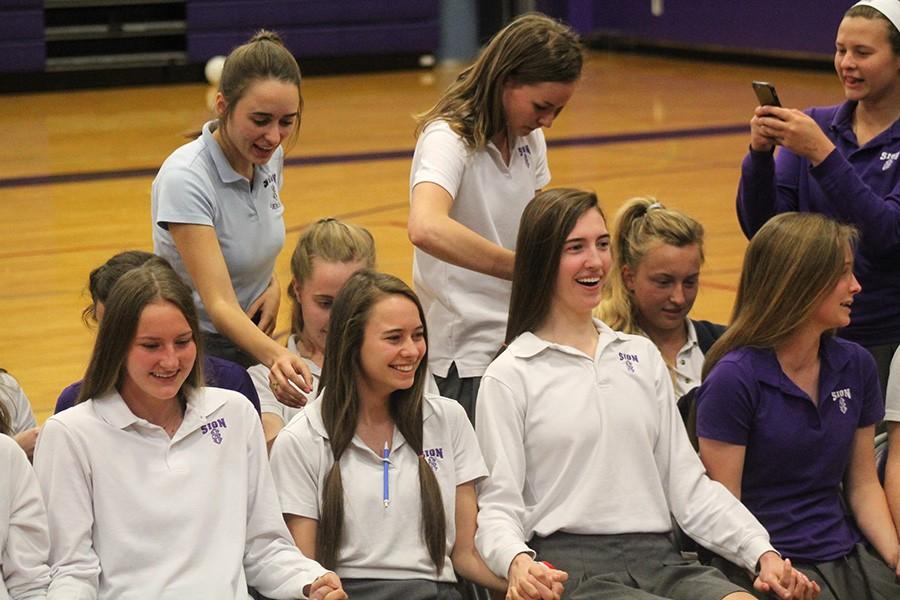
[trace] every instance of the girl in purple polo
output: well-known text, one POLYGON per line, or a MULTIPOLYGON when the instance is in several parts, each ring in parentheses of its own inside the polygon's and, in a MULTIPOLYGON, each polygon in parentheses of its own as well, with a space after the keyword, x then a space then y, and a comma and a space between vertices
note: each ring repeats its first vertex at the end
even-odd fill
MULTIPOLYGON (((747 251, 730 327, 706 355, 704 379, 697 396, 697 424, 701 456, 710 476, 729 488, 768 530, 773 546, 822 588, 820 598, 843 600, 884 600, 900 598, 900 586, 897 582, 898 539, 883 490, 877 479, 873 449, 874 427, 885 415, 874 359, 860 345, 831 335, 850 321, 851 307, 860 288, 852 267, 856 230, 814 213, 785 213, 772 218, 753 238, 747 251), (848 504, 853 516, 845 514, 843 499, 848 504)), ((721 561, 734 580, 749 587, 749 578, 721 561)))
POLYGON ((883 394, 891 358, 900 340, 900 204, 900 8, 899 0, 865 0, 848 9, 837 30, 834 62, 846 99, 842 104, 803 111, 771 106, 758 106, 751 121, 750 151, 744 160, 737 200, 738 217, 749 239, 772 215, 789 211, 816 212, 856 226, 861 238, 855 250, 855 273, 863 289, 856 299, 853 318, 841 336, 864 345, 876 358, 883 394), (774 147, 781 147, 773 159, 774 147))

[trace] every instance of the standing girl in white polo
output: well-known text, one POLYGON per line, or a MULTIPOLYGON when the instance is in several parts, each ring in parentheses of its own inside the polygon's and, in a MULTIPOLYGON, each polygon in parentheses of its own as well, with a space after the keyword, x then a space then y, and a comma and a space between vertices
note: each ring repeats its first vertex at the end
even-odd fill
POLYGON ((477 409, 477 431, 491 475, 480 486, 477 546, 494 573, 508 576, 510 590, 518 590, 518 597, 546 597, 547 586, 558 580, 558 572, 534 561, 542 559, 567 572, 566 597, 585 599, 612 597, 621 599, 734 600, 753 598, 714 569, 683 559, 671 537, 672 515, 687 534, 751 570, 759 568, 758 588, 787 597, 809 586, 773 550, 765 530, 723 486, 710 480, 691 445, 675 408, 671 379, 659 352, 648 338, 616 332, 591 316, 610 266, 609 235, 594 193, 556 188, 539 194, 524 211, 518 239, 506 348, 489 366, 482 382, 477 409))
POLYGON ((50 542, 47 524, 47 515, 35 475, 25 453, 12 437, 11 420, 4 405, 0 401, 0 598, 7 600, 44 599, 50 580, 50 572, 47 564, 50 542))
POLYGON ((52 580, 48 597, 52 600, 186 600, 248 600, 248 584, 272 599, 314 598, 332 600, 346 598, 337 576, 301 554, 293 545, 278 509, 258 416, 246 398, 230 390, 203 386, 202 363, 199 359, 197 318, 190 290, 168 266, 150 263, 125 273, 110 292, 82 389, 89 399, 50 418, 44 426, 35 454, 35 468, 49 512, 52 580))
MULTIPOLYGON (((374 239, 369 231, 362 227, 326 217, 314 223, 300 235, 291 258, 292 279, 288 292, 292 302, 291 334, 287 344, 288 350, 300 356, 307 364, 313 376, 311 396, 315 398, 324 360, 326 335, 334 299, 349 277, 359 270, 374 267, 375 259, 374 239)), ((269 369, 261 364, 248 369, 260 398, 263 428, 269 448, 279 432, 302 408, 291 407, 278 401, 269 386, 269 369)))
POLYGON ((530 14, 517 19, 493 37, 470 68, 465 69, 434 106, 419 117, 418 136, 410 177, 411 205, 407 232, 414 248, 413 286, 421 299, 432 336, 429 350, 430 366, 442 395, 460 400, 472 420, 479 379, 502 342, 509 300, 516 234, 522 209, 550 179, 542 128, 550 126, 571 97, 582 70, 582 48, 574 31, 544 15, 530 14))
POLYGON ((163 164, 152 186, 152 229, 155 252, 165 258, 193 289, 205 346, 210 353, 248 367, 260 362, 272 368, 272 381, 283 398, 301 405, 306 399, 287 382, 292 380, 301 390, 308 390, 309 371, 303 360, 270 338, 275 326, 281 291, 272 269, 285 240, 284 209, 279 193, 283 183, 283 142, 297 139, 302 106, 299 66, 276 34, 262 30, 248 42, 230 53, 224 65, 215 105, 218 119, 205 124, 200 137, 176 150, 163 164))
POLYGON ((423 393, 427 382, 425 317, 414 293, 398 278, 365 270, 351 277, 339 294, 332 310, 321 384, 322 393, 282 430, 272 447, 271 462, 285 518, 299 548, 339 574, 350 596, 362 600, 449 600, 458 599, 454 570, 469 580, 503 590, 506 583, 491 575, 473 547, 477 508, 474 482, 487 475, 474 433, 463 409, 455 401, 423 393))

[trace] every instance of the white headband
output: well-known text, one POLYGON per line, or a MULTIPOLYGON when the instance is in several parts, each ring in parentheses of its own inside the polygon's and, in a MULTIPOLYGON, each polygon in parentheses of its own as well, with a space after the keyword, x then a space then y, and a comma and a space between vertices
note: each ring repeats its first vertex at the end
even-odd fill
POLYGON ((868 6, 875 9, 883 15, 893 24, 896 29, 900 30, 900 1, 896 0, 861 0, 852 7, 861 6, 868 6))

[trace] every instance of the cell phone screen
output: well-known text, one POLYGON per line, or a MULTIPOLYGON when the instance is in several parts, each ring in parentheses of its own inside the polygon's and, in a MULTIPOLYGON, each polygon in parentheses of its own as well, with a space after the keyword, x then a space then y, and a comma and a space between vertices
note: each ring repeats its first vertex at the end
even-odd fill
POLYGON ((781 106, 777 93, 773 84, 767 82, 757 81, 753 81, 752 85, 758 100, 761 106, 781 106))

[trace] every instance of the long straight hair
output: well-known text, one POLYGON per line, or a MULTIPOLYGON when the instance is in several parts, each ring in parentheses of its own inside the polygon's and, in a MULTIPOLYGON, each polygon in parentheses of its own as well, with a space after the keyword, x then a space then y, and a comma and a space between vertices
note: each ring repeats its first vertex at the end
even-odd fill
POLYGON ((773 217, 752 238, 746 250, 741 276, 729 327, 707 352, 702 375, 704 379, 719 360, 730 351, 741 347, 774 348, 786 340, 805 324, 824 296, 832 290, 844 272, 845 252, 854 248, 858 233, 852 226, 841 224, 820 214, 788 212, 773 217))
POLYGON ((509 344, 519 335, 527 331, 533 331, 543 324, 551 308, 563 245, 580 217, 589 210, 596 210, 605 219, 596 195, 592 192, 567 188, 557 188, 540 192, 526 207, 523 213, 517 238, 511 296, 505 343, 509 344))
POLYGON ((694 219, 678 211, 668 209, 651 197, 635 197, 625 203, 616 214, 612 230, 612 252, 613 262, 608 279, 603 289, 603 298, 596 312, 597 316, 613 329, 632 334, 639 333, 639 314, 633 295, 626 287, 623 276, 623 269, 627 266, 632 273, 636 272, 647 253, 662 244, 670 245, 680 248, 694 244, 699 247, 701 264, 704 258, 703 247, 704 230, 701 224, 694 219))
POLYGON ((190 289, 169 265, 156 261, 149 261, 143 265, 132 269, 122 275, 110 290, 90 361, 76 403, 107 394, 115 388, 120 389, 124 380, 126 359, 132 345, 143 310, 150 304, 161 301, 172 303, 181 311, 191 329, 197 353, 193 368, 178 393, 182 406, 186 405, 188 395, 194 390, 204 385, 202 365, 203 353, 198 334, 199 330, 195 307, 190 289))
POLYGON ((494 36, 482 50, 473 64, 464 70, 431 109, 417 116, 417 136, 431 120, 446 120, 452 130, 463 139, 467 147, 473 150, 485 147, 488 141, 506 126, 502 102, 504 85, 509 82, 528 85, 550 82, 575 82, 580 78, 583 61, 583 50, 578 35, 567 26, 540 13, 530 13, 518 17, 494 36))
MULTIPOLYGON (((332 309, 320 386, 323 391, 321 405, 323 422, 328 435, 334 462, 326 477, 322 498, 322 508, 317 531, 316 558, 327 568, 334 569, 342 539, 344 522, 343 489, 340 460, 352 440, 359 419, 360 400, 356 382, 363 375, 361 353, 366 325, 374 305, 380 300, 393 295, 404 297, 414 303, 425 328, 424 312, 416 295, 402 280, 390 275, 362 270, 351 277, 336 298, 332 309)), ((446 524, 441 493, 435 475, 423 456, 423 395, 427 373, 427 351, 417 368, 412 386, 408 389, 397 389, 391 395, 389 405, 391 418, 411 449, 417 454, 422 512, 424 541, 438 572, 443 568, 446 549, 446 524)), ((427 330, 424 334, 427 343, 427 330)))

